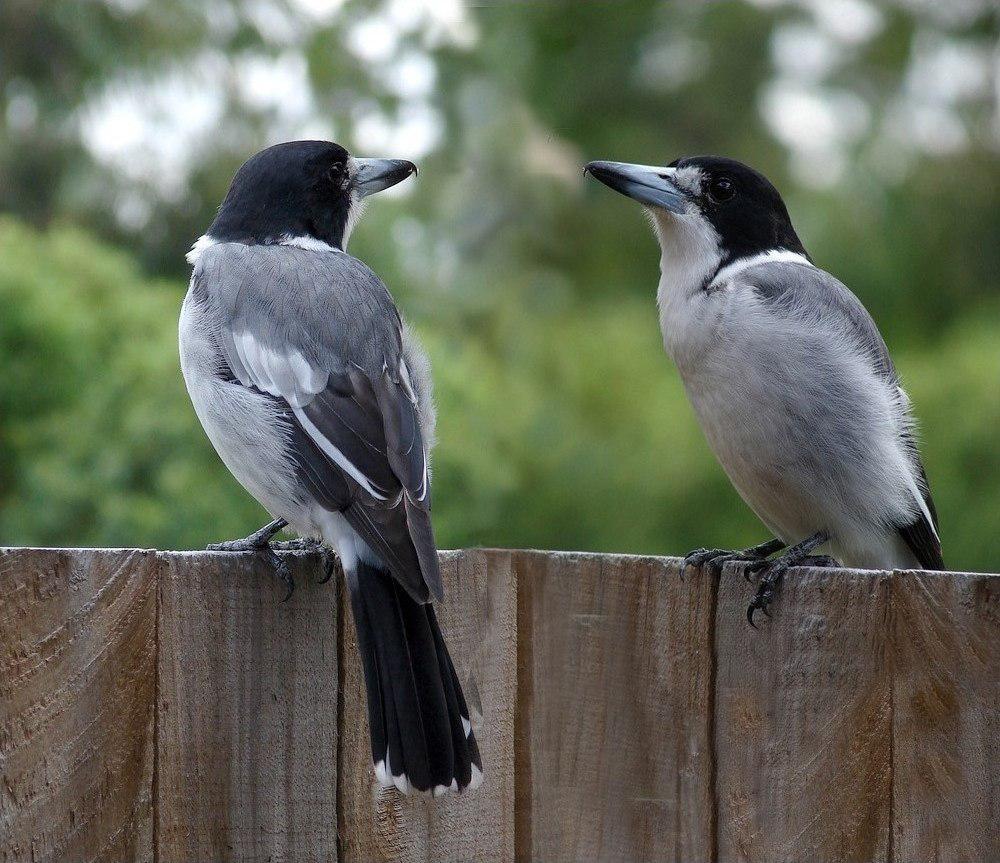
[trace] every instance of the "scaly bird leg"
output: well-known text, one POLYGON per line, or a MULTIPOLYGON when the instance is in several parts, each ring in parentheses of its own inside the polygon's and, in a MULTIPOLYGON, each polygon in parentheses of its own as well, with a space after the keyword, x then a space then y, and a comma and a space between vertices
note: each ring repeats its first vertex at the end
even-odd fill
POLYGON ((838 565, 834 559, 828 556, 812 556, 812 551, 829 540, 829 534, 825 531, 819 531, 796 545, 789 547, 785 553, 773 560, 759 560, 748 564, 744 573, 762 572, 756 595, 747 610, 747 619, 751 626, 755 626, 753 622, 754 612, 759 609, 766 615, 768 606, 774 597, 787 570, 797 566, 823 566, 838 565))

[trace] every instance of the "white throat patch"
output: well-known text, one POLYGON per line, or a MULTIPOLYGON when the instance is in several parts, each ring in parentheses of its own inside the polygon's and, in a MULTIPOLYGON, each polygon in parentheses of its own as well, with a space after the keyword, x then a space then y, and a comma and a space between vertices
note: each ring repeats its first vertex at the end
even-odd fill
POLYGON ((356 192, 351 192, 351 202, 344 230, 342 246, 345 251, 351 235, 354 229, 364 212, 366 205, 365 200, 358 197, 356 192))
POLYGON ((659 297, 661 304, 666 293, 689 296, 697 292, 718 267, 723 257, 718 233, 709 221, 696 211, 683 216, 649 208, 650 217, 661 248, 659 297))

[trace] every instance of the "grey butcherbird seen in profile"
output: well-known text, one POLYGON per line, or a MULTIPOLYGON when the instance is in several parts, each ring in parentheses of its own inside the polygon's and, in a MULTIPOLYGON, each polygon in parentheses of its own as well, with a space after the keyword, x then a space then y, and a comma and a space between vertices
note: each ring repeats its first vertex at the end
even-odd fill
POLYGON ((664 167, 597 161, 584 169, 599 181, 646 206, 662 250, 658 301, 664 346, 675 363, 708 442, 738 492, 777 538, 744 551, 701 549, 686 556, 685 564, 719 566, 727 560, 748 561, 747 571, 761 571, 759 589, 746 614, 752 625, 754 610, 766 610, 785 571, 792 566, 842 564, 870 568, 944 568, 935 509, 915 441, 910 405, 876 325, 855 295, 833 276, 814 265, 796 234, 780 194, 764 176, 735 160, 707 156, 680 159, 664 167))
POLYGON ((384 283, 345 248, 365 197, 402 181, 417 170, 408 160, 353 158, 343 147, 324 141, 299 141, 274 146, 249 159, 237 173, 213 223, 188 256, 195 268, 180 319, 181 363, 192 402, 209 438, 233 475, 276 519, 245 540, 220 544, 220 549, 263 553, 291 585, 287 569, 269 547, 270 538, 287 524, 304 537, 327 543, 337 551, 346 576, 364 672, 375 774, 381 786, 440 793, 475 787, 482 778, 482 765, 465 698, 432 606, 444 593, 431 523, 429 455, 435 422, 428 362, 408 332, 384 283))

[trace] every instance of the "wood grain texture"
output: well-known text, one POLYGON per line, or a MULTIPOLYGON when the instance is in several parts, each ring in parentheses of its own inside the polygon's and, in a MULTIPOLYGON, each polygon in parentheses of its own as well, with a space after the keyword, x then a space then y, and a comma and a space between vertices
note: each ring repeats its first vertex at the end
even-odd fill
POLYGON ((5 863, 152 860, 152 821, 153 725, 155 694, 155 620, 156 558, 151 551, 0 549, 0 859, 5 863))
POLYGON ((770 619, 758 616, 758 631, 747 626, 744 612, 755 590, 730 566, 721 577, 715 629, 716 670, 715 731, 718 860, 727 861, 806 861, 838 863, 887 859, 891 820, 892 694, 889 574, 797 569, 788 576, 770 619))
POLYGON ((1000 599, 1000 575, 905 573, 893 574, 895 677, 893 709, 894 772, 893 793, 894 830, 893 857, 894 861, 948 861, 952 863, 1000 860, 1000 599))
POLYGON ((713 580, 697 575, 681 578, 674 560, 604 555, 523 553, 518 555, 519 685, 517 762, 517 859, 553 861, 604 860, 653 861, 710 859, 713 815, 711 741, 713 580))
POLYGON ((367 863, 371 861, 473 861, 489 863, 514 860, 514 721, 516 682, 516 606, 511 553, 474 550, 441 554, 446 600, 437 608, 441 627, 468 698, 475 691, 467 682, 471 674, 481 697, 484 724, 476 730, 484 763, 484 784, 475 792, 432 799, 423 795, 403 796, 394 789, 380 789, 374 779, 366 713, 364 687, 347 597, 342 598, 342 690, 343 694, 340 765, 340 863, 367 863))
POLYGON ((159 863, 186 863, 190 861, 296 863, 336 860, 336 779, 338 672, 336 582, 320 585, 318 557, 297 558, 292 569, 298 586, 290 600, 282 602, 283 589, 269 568, 247 554, 165 554, 160 586, 158 735, 156 844, 159 863))

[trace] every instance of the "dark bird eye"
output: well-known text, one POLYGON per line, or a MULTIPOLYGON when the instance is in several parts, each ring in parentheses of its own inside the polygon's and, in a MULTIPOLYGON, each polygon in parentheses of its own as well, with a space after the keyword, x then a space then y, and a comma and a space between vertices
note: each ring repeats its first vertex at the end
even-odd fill
POLYGON ((339 184, 345 175, 346 171, 346 167, 344 163, 340 162, 335 162, 327 169, 327 177, 331 182, 339 184))
POLYGON ((735 193, 735 187, 733 181, 727 177, 718 177, 711 181, 709 187, 709 194, 712 199, 718 203, 722 203, 732 199, 735 193))

